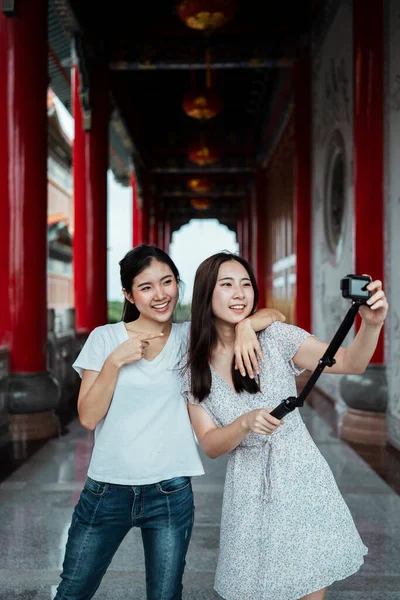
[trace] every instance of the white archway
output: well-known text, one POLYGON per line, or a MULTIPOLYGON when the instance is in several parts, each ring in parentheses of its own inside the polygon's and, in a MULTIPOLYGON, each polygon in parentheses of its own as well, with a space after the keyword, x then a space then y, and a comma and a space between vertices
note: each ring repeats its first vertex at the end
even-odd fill
POLYGON ((181 278, 185 285, 185 291, 182 301, 188 304, 191 300, 195 272, 199 264, 206 258, 215 253, 225 250, 237 253, 239 249, 237 242, 235 233, 229 230, 227 226, 223 225, 216 219, 192 219, 173 234, 169 250, 169 254, 176 264, 180 272, 181 278))

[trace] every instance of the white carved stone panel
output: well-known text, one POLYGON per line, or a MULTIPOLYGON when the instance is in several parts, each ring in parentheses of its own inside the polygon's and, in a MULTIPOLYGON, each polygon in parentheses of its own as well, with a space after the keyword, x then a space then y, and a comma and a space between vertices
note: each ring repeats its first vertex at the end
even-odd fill
MULTIPOLYGON (((332 20, 321 40, 321 35, 314 35, 314 41, 312 68, 313 159, 312 164, 313 186, 312 192, 313 212, 313 332, 321 339, 328 342, 332 339, 348 309, 348 303, 341 298, 340 279, 349 273, 354 272, 353 231, 354 224, 353 211, 353 51, 351 2, 343 1, 335 13, 331 11, 328 17, 332 20)), ((339 391, 340 376, 322 375, 318 385, 337 401, 340 409, 341 398, 339 391)), ((348 345, 354 336, 350 331, 344 345, 348 345)))
POLYGON ((386 67, 385 80, 385 285, 390 307, 386 326, 385 355, 388 368, 388 380, 389 396, 388 417, 389 439, 396 446, 400 448, 400 3, 396 0, 386 0, 385 5, 385 63, 386 67))

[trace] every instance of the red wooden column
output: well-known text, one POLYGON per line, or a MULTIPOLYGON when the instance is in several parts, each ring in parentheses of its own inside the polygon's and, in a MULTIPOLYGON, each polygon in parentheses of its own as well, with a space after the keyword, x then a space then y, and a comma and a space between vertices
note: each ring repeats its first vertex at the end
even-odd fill
POLYGON ((294 68, 294 130, 295 164, 294 217, 294 241, 296 257, 296 284, 295 317, 298 326, 310 331, 312 326, 311 309, 312 300, 311 279, 311 251, 312 229, 311 197, 312 185, 311 161, 312 143, 311 83, 311 67, 309 54, 305 53, 297 62, 294 68))
POLYGON ((161 247, 160 244, 161 240, 160 239, 160 199, 158 194, 154 194, 154 243, 157 247, 161 247))
POLYGON ((149 244, 156 245, 157 245, 157 241, 156 236, 157 232, 155 215, 154 214, 150 214, 149 219, 149 244))
POLYGON ((248 194, 245 201, 246 202, 245 207, 245 220, 244 224, 245 230, 244 232, 245 236, 245 241, 246 257, 249 263, 253 265, 252 241, 252 237, 253 233, 252 228, 252 215, 251 196, 252 195, 248 194))
POLYGON ((158 206, 158 221, 157 225, 158 229, 158 245, 161 249, 165 250, 164 233, 164 210, 160 202, 158 206))
POLYGON ((109 104, 106 72, 93 67, 90 74, 91 124, 90 130, 85 131, 83 125, 81 101, 79 90, 79 73, 76 65, 73 71, 73 104, 75 128, 75 136, 73 152, 74 182, 74 282, 76 317, 76 329, 91 331, 96 327, 107 323, 107 192, 109 104))
MULTIPOLYGON (((353 0, 353 61, 354 111, 353 116, 354 158, 354 227, 355 273, 368 273, 374 278, 384 279, 384 201, 383 197, 384 185, 383 179, 384 107, 384 62, 383 41, 384 31, 383 0, 377 0, 371 3, 353 0)), ((349 408, 343 417, 340 432, 342 438, 359 443, 367 443, 371 445, 385 445, 387 440, 386 411, 388 400, 386 368, 384 364, 384 339, 382 334, 370 365, 363 375, 343 376, 340 383, 340 394, 349 408)), ((356 326, 360 325, 360 319, 356 320, 356 326)))
POLYGON ((155 203, 155 198, 153 198, 153 203, 151 207, 149 218, 149 243, 158 246, 158 224, 157 211, 155 203))
POLYGON ((171 229, 171 225, 170 220, 168 214, 166 214, 164 224, 164 251, 168 253, 169 253, 169 248, 171 241, 172 234, 171 229))
POLYGON ((151 206, 149 224, 149 243, 158 246, 159 244, 159 229, 158 225, 159 205, 159 200, 158 196, 154 190, 152 190, 151 201, 151 206))
MULTIPOLYGON (((383 36, 384 32, 383 19, 383 4, 382 0, 367 4, 361 0, 353 0, 354 67, 354 199, 355 221, 354 237, 355 245, 355 273, 369 273, 375 279, 384 279, 384 204, 383 193, 384 187, 383 174, 384 112, 384 69, 383 36)), ((384 340, 382 335, 372 361, 376 363, 384 363, 384 340)))
POLYGON ((142 243, 143 236, 142 235, 142 209, 140 205, 140 200, 138 192, 136 179, 134 174, 132 172, 131 177, 132 194, 133 210, 133 217, 132 231, 133 233, 132 242, 133 248, 142 243))
POLYGON ((17 16, 8 17, 0 10, 0 198, 0 278, 2 290, 0 297, 0 346, 7 346, 10 352, 10 380, 8 407, 11 413, 19 413, 11 422, 14 439, 44 437, 54 434, 55 429, 52 411, 58 405, 58 389, 54 381, 47 375, 47 302, 46 293, 47 271, 47 108, 47 0, 34 0, 18 3, 17 16), (33 420, 38 412, 38 428, 30 432, 28 422, 33 420))
POLYGON ((246 204, 244 209, 242 218, 243 222, 243 249, 242 254, 246 259, 246 260, 250 261, 250 250, 249 241, 250 243, 249 236, 249 215, 248 198, 246 198, 246 204))
POLYGON ((239 248, 239 254, 244 257, 243 237, 243 216, 241 215, 237 222, 237 241, 239 248))
POLYGON ((150 244, 150 233, 151 221, 150 223, 151 205, 152 200, 151 193, 151 186, 149 177, 145 174, 143 178, 143 191, 142 214, 142 242, 146 244, 150 244))
POLYGON ((267 280, 266 263, 265 259, 266 253, 267 230, 265 226, 265 197, 266 193, 265 176, 264 172, 260 170, 255 175, 253 192, 254 202, 253 204, 254 208, 254 220, 253 235, 255 239, 254 245, 255 249, 255 266, 257 279, 259 290, 259 307, 266 307, 266 292, 267 280))

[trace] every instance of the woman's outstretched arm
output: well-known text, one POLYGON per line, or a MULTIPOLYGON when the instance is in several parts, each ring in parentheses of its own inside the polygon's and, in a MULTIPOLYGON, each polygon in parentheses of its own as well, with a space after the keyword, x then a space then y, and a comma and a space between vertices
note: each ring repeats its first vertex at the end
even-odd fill
MULTIPOLYGON (((348 349, 340 347, 335 356, 336 364, 328 369, 327 373, 338 374, 360 374, 364 372, 374 354, 382 327, 388 311, 388 304, 383 290, 381 281, 377 280, 370 283, 367 288, 374 293, 368 301, 368 306, 361 306, 359 311, 362 319, 361 327, 348 349)), ((325 352, 328 344, 317 339, 310 337, 305 340, 293 359, 297 366, 311 370, 315 369, 319 360, 325 352)))

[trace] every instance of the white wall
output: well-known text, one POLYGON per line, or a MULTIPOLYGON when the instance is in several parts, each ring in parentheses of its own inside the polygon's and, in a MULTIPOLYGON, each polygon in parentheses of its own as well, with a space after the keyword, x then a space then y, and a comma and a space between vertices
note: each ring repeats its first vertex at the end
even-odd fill
MULTIPOLYGON (((312 102, 313 124, 313 156, 312 167, 313 187, 312 191, 313 213, 312 243, 313 249, 313 332, 321 339, 329 343, 350 306, 341 296, 340 279, 349 273, 354 272, 353 240, 354 219, 353 214, 353 62, 352 17, 352 5, 350 0, 343 0, 335 14, 326 15, 331 21, 321 39, 321 32, 313 32, 312 78, 313 98, 312 102), (324 223, 324 204, 329 152, 334 131, 339 131, 344 141, 347 202, 341 251, 334 255, 330 252, 326 239, 324 223)), ((337 401, 337 408, 344 407, 339 391, 340 376, 323 375, 317 384, 337 401)), ((354 335, 350 331, 344 344, 348 344, 354 335)))
POLYGON ((385 328, 386 332, 385 356, 388 369, 388 380, 389 396, 388 417, 389 437, 392 443, 400 448, 400 5, 398 0, 386 0, 385 5, 385 21, 386 25, 385 38, 385 62, 386 66, 385 81, 385 231, 385 285, 390 307, 385 328))

